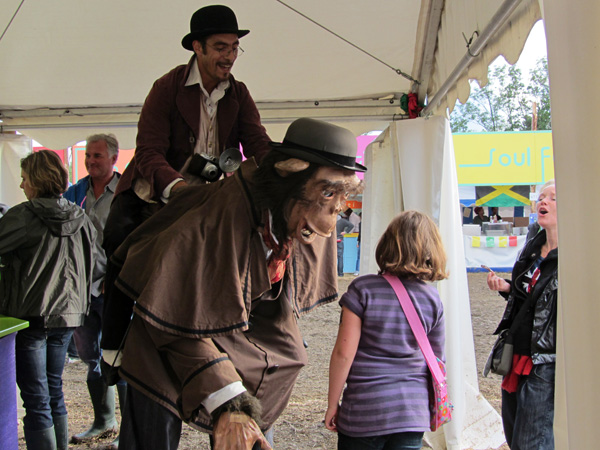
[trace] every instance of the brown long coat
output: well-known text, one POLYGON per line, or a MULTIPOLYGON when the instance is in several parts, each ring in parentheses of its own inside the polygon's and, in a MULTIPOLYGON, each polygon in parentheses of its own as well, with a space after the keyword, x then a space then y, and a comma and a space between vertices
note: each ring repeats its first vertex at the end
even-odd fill
POLYGON ((190 187, 177 194, 169 204, 132 234, 115 255, 115 260, 125 260, 116 286, 136 300, 134 319, 125 344, 122 374, 133 386, 205 432, 212 429, 210 419, 201 405, 207 395, 239 379, 249 392, 259 398, 263 407, 264 426, 269 428, 286 406, 298 373, 307 360, 296 320, 299 315, 337 298, 337 279, 335 269, 335 239, 318 238, 311 246, 296 244, 279 291, 274 292, 269 280, 262 240, 257 230, 260 224, 246 185, 250 184, 255 165, 249 160, 236 175, 210 185, 190 187))

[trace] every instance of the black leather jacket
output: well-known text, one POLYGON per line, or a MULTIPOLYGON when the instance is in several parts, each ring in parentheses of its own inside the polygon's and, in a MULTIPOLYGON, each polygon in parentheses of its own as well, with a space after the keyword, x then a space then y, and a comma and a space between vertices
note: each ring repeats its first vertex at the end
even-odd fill
POLYGON ((558 280, 558 249, 552 250, 540 264, 540 276, 531 293, 527 294, 522 279, 539 256, 543 245, 546 240, 546 232, 543 230, 526 243, 513 268, 510 293, 502 295, 508 299, 506 308, 502 319, 495 333, 496 335, 502 330, 510 327, 516 315, 526 300, 528 295, 532 295, 532 300, 534 309, 531 339, 531 356, 534 364, 541 364, 554 362, 556 357, 556 331, 558 280))

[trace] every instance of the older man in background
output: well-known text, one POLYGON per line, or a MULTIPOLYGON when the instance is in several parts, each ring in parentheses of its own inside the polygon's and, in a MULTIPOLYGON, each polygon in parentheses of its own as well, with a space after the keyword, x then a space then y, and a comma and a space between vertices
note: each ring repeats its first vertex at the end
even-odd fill
MULTIPOLYGON (((107 386, 101 375, 100 363, 102 355, 100 345, 104 298, 103 293, 103 286, 107 262, 105 253, 101 245, 104 228, 120 175, 113 169, 118 157, 119 146, 116 137, 111 134, 96 134, 87 138, 85 157, 85 164, 88 174, 67 190, 64 197, 83 208, 95 227, 98 234, 94 251, 94 263, 91 307, 83 325, 75 330, 74 337, 79 356, 88 365, 87 384, 94 411, 94 421, 88 430, 72 436, 72 443, 79 443, 118 429, 118 425, 115 416, 115 386, 107 386)), ((121 403, 125 400, 126 383, 122 380, 117 386, 121 403)), ((118 443, 112 443, 113 448, 117 448, 118 443)))

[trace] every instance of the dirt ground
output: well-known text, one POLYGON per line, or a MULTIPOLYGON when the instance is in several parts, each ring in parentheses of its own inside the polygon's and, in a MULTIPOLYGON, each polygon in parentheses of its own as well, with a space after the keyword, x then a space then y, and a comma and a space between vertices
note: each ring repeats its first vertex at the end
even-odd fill
MULTIPOLYGON (((275 425, 274 448, 278 450, 306 450, 313 449, 330 450, 336 448, 337 439, 335 434, 327 430, 322 423, 326 408, 329 358, 336 337, 339 318, 339 305, 335 302, 322 307, 302 318, 299 325, 308 344, 309 364, 301 372, 288 407, 275 425)), ((500 319, 505 303, 497 294, 490 292, 485 281, 485 273, 469 273, 468 277, 474 338, 478 373, 480 374, 490 349, 495 339, 491 334, 500 319)), ((77 362, 66 365, 63 378, 65 396, 69 413, 69 425, 71 434, 82 432, 91 424, 93 414, 86 386, 86 368, 83 363, 77 362)), ((479 380, 480 391, 493 407, 500 411, 500 377, 493 375, 486 379, 480 375, 479 380)), ((179 450, 209 449, 207 436, 185 425, 184 426, 179 450)), ((87 444, 70 445, 70 449, 75 450, 102 449, 113 440, 115 436, 107 436, 87 444)), ((347 273, 340 281, 340 292, 345 292, 347 286, 354 277, 347 273)), ((19 450, 26 450, 21 423, 19 433, 19 450)), ((501 449, 509 449, 505 444, 501 449)))

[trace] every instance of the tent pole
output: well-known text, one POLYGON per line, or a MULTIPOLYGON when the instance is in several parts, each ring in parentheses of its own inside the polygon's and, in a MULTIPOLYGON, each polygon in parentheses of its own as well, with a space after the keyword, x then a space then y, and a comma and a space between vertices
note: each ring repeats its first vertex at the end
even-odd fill
POLYGON ((478 56, 480 51, 484 48, 490 38, 492 38, 498 30, 506 21, 522 0, 505 0, 478 38, 469 49, 436 93, 432 99, 422 111, 420 115, 425 117, 433 112, 448 92, 456 83, 465 70, 470 66, 473 60, 478 56))

